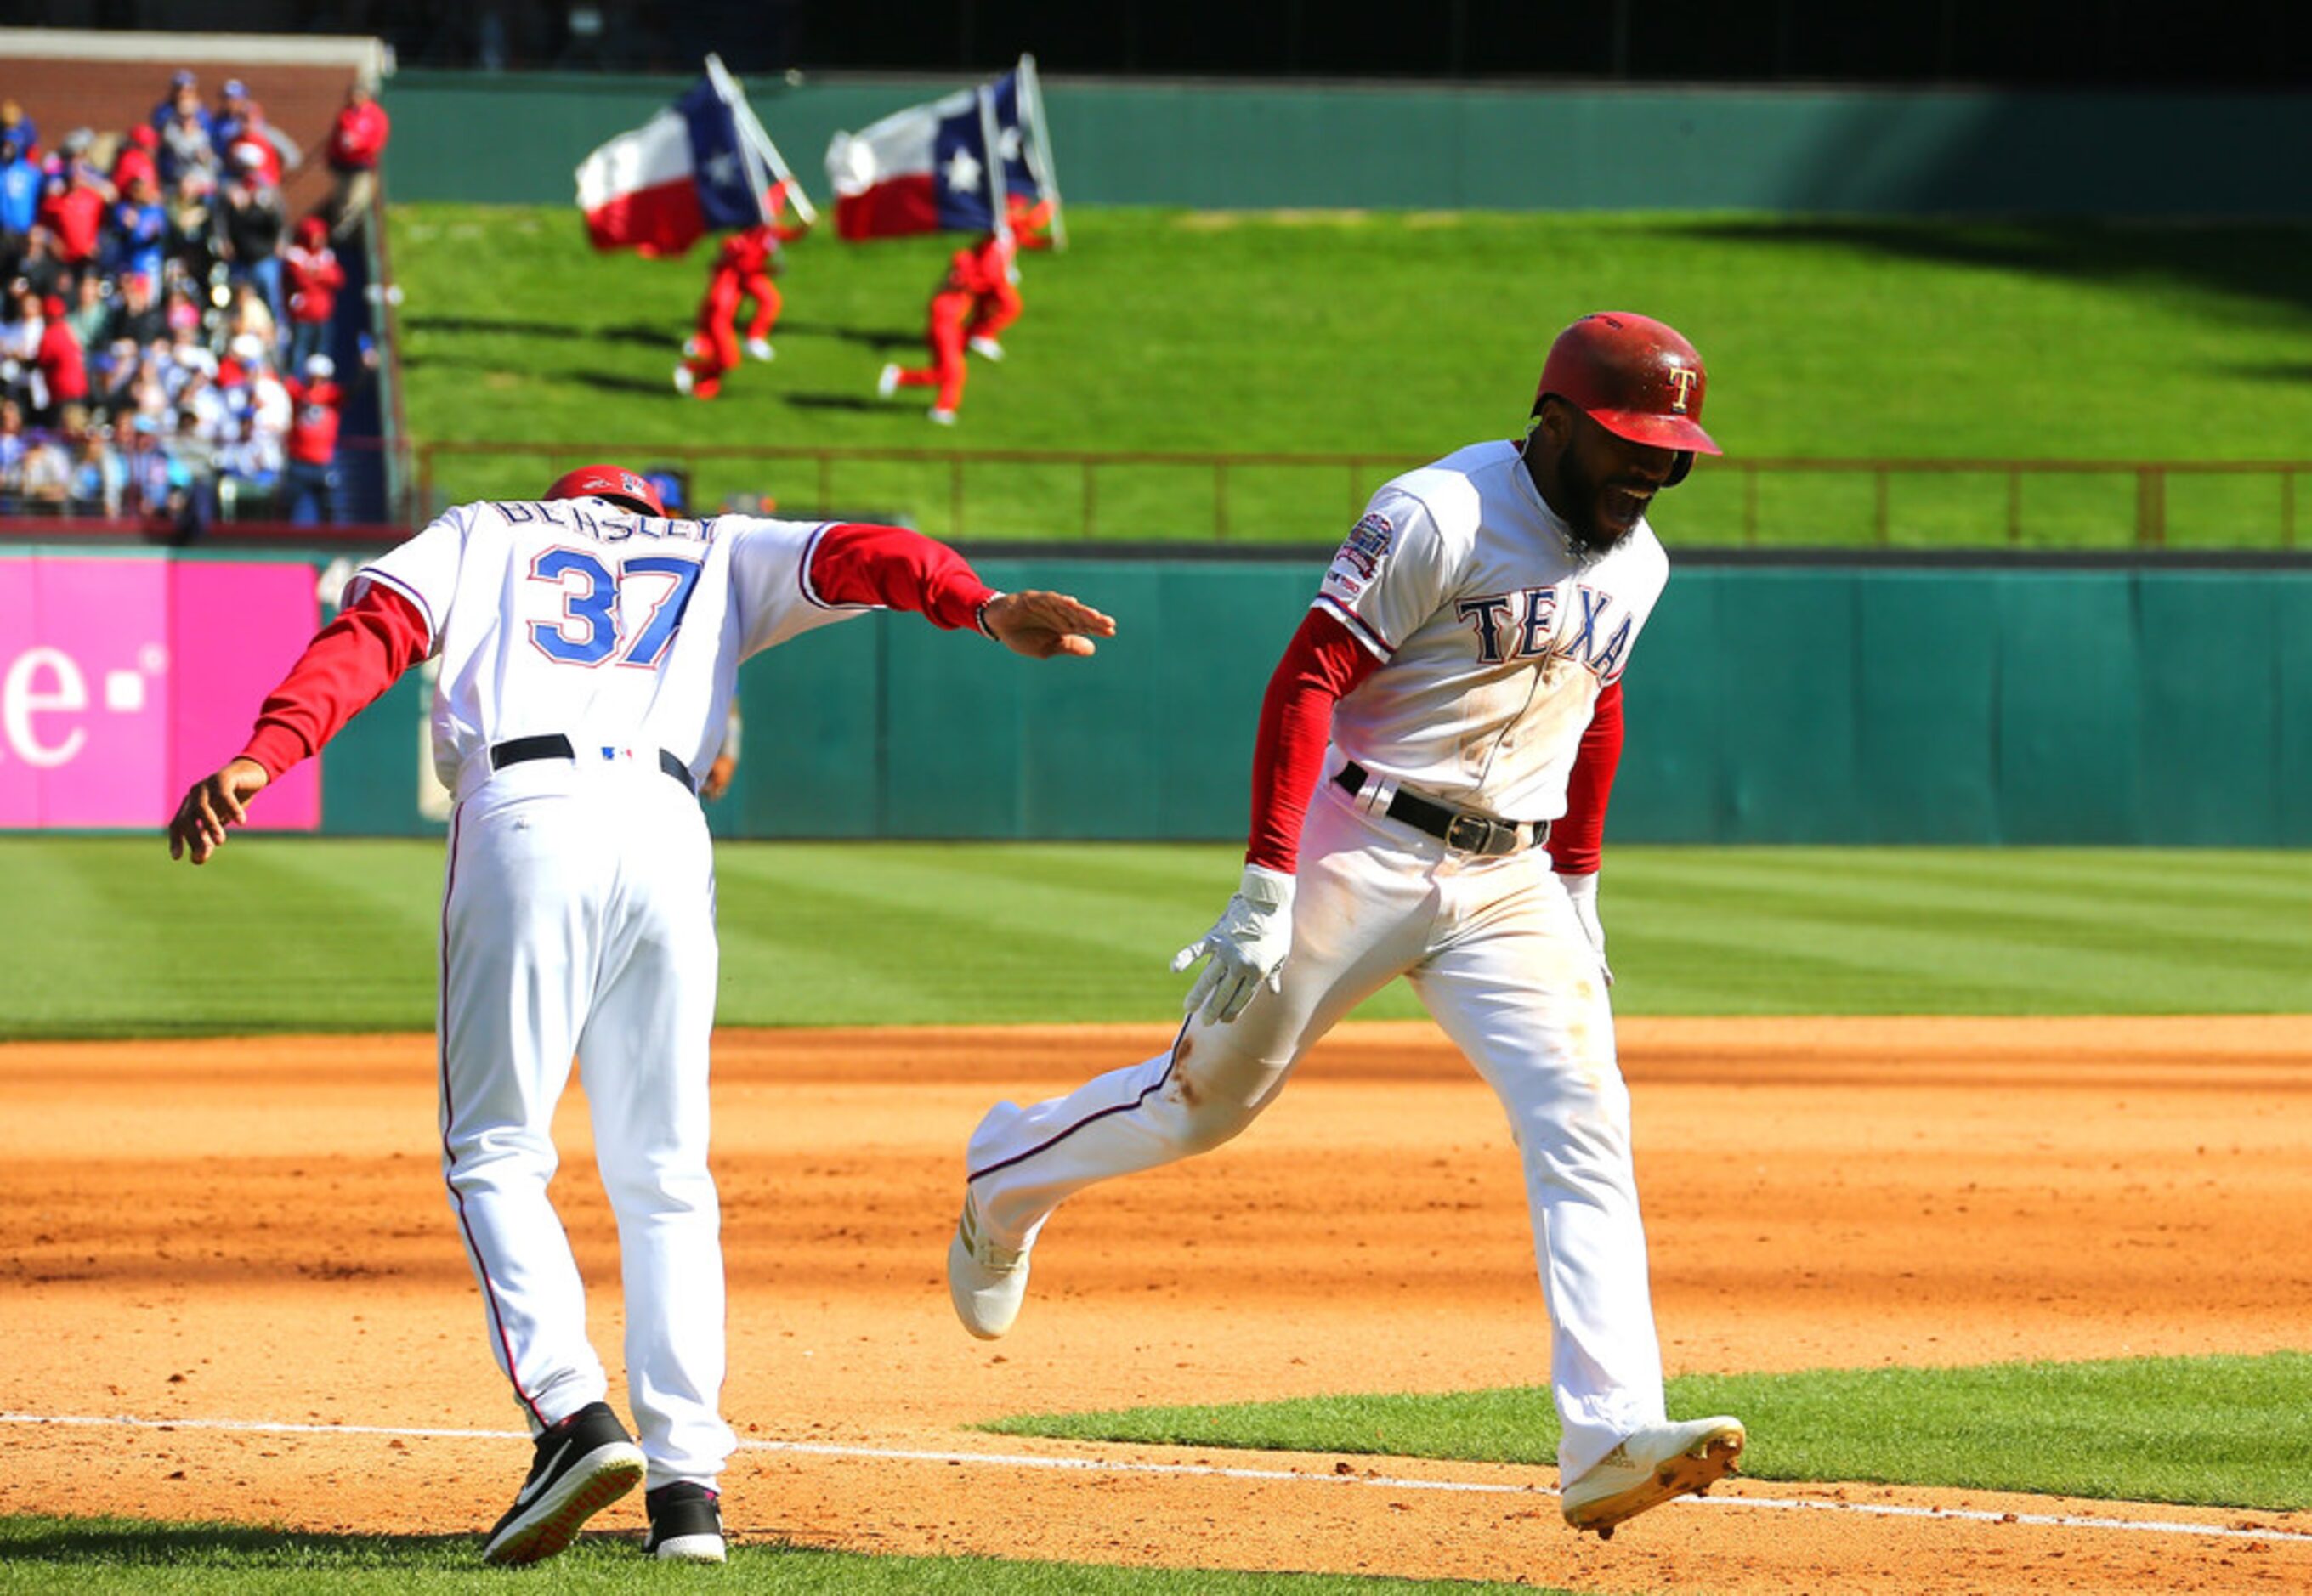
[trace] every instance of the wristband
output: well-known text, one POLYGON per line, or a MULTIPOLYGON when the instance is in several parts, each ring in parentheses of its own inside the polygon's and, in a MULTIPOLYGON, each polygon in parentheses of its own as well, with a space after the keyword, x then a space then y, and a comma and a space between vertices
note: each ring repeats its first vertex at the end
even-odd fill
POLYGON ((975 625, 979 632, 992 641, 1001 641, 989 625, 987 619, 988 606, 1008 595, 999 591, 993 592, 976 606, 975 613, 975 625))

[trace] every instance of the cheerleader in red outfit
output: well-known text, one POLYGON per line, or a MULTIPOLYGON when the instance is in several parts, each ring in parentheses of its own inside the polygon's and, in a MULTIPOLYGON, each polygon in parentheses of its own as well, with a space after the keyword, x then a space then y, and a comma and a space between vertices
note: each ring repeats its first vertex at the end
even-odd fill
POLYGON ((948 273, 930 300, 926 339, 933 362, 924 368, 886 364, 879 377, 879 394, 888 398, 902 387, 934 387, 938 392, 927 417, 937 424, 953 424, 966 379, 965 352, 968 347, 997 361, 1003 355, 996 336, 1020 314, 1020 298, 1009 277, 1012 249, 1009 237, 992 233, 976 246, 954 252, 948 273))
MULTIPOLYGON (((780 245, 803 236, 807 223, 790 227, 773 221, 749 228, 725 238, 712 269, 707 291, 700 304, 696 333, 690 341, 686 360, 674 371, 674 385, 679 392, 706 400, 717 396, 722 376, 740 363, 740 344, 734 325, 741 301, 751 299, 755 306, 745 346, 746 353, 766 362, 775 357, 768 338, 783 305, 770 275, 778 270, 780 245)), ((778 214, 775 195, 772 214, 778 214)))

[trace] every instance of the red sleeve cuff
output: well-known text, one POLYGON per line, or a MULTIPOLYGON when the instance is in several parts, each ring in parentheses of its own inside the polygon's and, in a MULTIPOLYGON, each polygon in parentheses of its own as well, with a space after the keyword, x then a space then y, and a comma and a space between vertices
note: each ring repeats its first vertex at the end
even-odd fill
POLYGON ((239 756, 253 761, 264 769, 269 781, 276 780, 287 770, 311 753, 296 733, 276 721, 266 720, 258 724, 239 756))

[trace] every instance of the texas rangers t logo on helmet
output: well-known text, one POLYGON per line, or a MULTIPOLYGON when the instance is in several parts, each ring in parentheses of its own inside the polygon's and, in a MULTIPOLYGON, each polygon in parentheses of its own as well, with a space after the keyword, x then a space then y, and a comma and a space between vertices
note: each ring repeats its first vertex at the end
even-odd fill
POLYGON ((1668 378, 1676 391, 1671 402, 1673 411, 1680 414, 1686 414, 1691 389, 1700 381, 1700 372, 1686 367, 1672 367, 1668 372, 1668 378))

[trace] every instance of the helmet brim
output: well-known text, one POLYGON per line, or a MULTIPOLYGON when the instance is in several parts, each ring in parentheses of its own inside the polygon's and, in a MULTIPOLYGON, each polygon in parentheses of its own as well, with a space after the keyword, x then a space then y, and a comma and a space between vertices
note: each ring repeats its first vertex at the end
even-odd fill
POLYGON ((1630 441, 1655 447, 1718 456, 1723 452, 1697 423, 1686 417, 1634 411, 1596 409, 1585 412, 1609 432, 1630 441))

